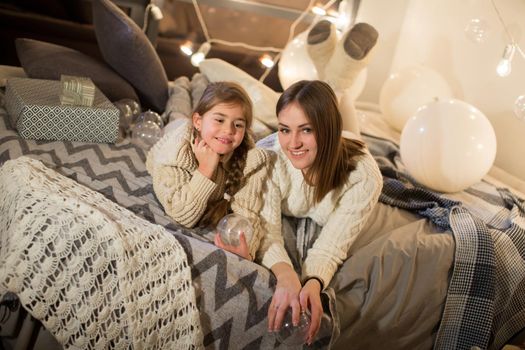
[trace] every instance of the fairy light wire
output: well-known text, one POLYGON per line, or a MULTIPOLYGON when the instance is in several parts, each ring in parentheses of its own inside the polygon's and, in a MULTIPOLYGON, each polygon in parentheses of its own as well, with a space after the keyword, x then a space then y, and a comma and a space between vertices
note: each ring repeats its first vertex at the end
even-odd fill
MULTIPOLYGON (((247 44, 243 42, 235 42, 224 40, 211 38, 207 27, 198 4, 197 0, 192 0, 192 3, 205 38, 206 42, 224 45, 226 46, 241 47, 255 51, 266 51, 275 52, 276 56, 273 58, 275 67, 282 55, 284 48, 279 48, 268 46, 269 47, 264 47, 247 44)), ((315 0, 310 0, 308 5, 294 21, 290 26, 288 38, 285 47, 295 36, 295 30, 298 25, 311 10, 315 4, 315 0)), ((273 68, 266 68, 264 72, 259 79, 259 81, 263 82, 273 68)), ((326 9, 333 5, 337 0, 330 0, 321 7, 326 9)), ((308 28, 309 30, 316 22, 314 19, 308 28)), ((316 16, 316 18, 320 16, 316 16)))
POLYGON ((505 21, 504 21, 500 11, 499 10, 495 2, 495 0, 491 0, 491 3, 496 13, 499 20, 503 27, 505 32, 511 43, 524 59, 525 59, 525 54, 521 48, 508 28, 505 21))

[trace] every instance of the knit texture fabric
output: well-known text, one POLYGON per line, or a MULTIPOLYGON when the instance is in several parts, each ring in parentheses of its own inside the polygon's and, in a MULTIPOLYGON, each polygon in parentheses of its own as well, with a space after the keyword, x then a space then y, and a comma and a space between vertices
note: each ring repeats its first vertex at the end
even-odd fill
MULTIPOLYGON (((189 228, 194 227, 207 210, 208 204, 224 196, 226 179, 228 175, 222 160, 218 167, 213 182, 198 171, 198 163, 192 150, 192 124, 189 120, 179 127, 166 135, 149 151, 146 166, 153 179, 153 185, 155 193, 167 214, 180 224, 189 228)), ((267 192, 269 184, 268 179, 272 164, 270 153, 264 150, 254 148, 249 150, 243 172, 244 184, 231 200, 232 211, 249 219, 253 226, 253 237, 246 237, 249 245, 250 254, 255 257, 262 235, 266 230, 263 226, 266 221, 260 216, 263 205, 263 194, 267 192)))
MULTIPOLYGON (((299 218, 310 218, 323 227, 319 236, 313 245, 308 251, 302 267, 302 281, 308 277, 319 277, 323 282, 324 286, 328 286, 335 272, 347 257, 347 252, 361 230, 378 199, 382 189, 382 177, 376 162, 368 151, 358 159, 357 168, 351 173, 343 187, 339 190, 329 192, 319 204, 314 202, 314 187, 308 185, 305 181, 301 171, 294 167, 282 151, 278 142, 274 140, 271 147, 278 155, 272 179, 278 186, 281 201, 279 213, 271 221, 280 223, 281 219, 280 212, 288 216, 299 218)), ((263 265, 270 266, 280 261, 289 263, 289 259, 284 249, 277 249, 275 244, 269 244, 263 242, 260 253, 263 257, 263 265)), ((257 143, 263 147, 268 146, 263 143, 257 143)), ((274 134, 266 139, 276 138, 274 134)))
POLYGON ((0 293, 0 297, 8 291, 17 294, 23 306, 48 329, 65 348, 130 349, 197 349, 202 348, 202 337, 198 311, 185 252, 175 238, 158 225, 151 224, 105 198, 102 194, 92 191, 46 167, 41 162, 25 157, 7 161, 0 169, 0 293))

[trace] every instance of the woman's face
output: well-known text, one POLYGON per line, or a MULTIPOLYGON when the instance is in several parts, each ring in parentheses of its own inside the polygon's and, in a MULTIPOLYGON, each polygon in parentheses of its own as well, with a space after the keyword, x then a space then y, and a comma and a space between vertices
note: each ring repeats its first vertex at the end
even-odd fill
POLYGON ((280 144, 283 151, 287 156, 295 168, 302 170, 303 174, 307 172, 314 162, 317 154, 317 144, 312 126, 302 109, 295 101, 281 110, 278 116, 278 135, 280 144))
POLYGON ((193 116, 193 125, 199 131, 201 139, 215 152, 222 155, 227 154, 232 152, 241 144, 245 134, 246 126, 246 121, 241 106, 237 104, 231 104, 219 103, 208 111, 202 115, 195 113, 193 116))

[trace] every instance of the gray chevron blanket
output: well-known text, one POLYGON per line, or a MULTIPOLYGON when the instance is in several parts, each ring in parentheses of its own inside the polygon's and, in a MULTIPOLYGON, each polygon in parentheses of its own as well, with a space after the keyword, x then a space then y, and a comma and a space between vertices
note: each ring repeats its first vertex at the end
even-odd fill
MULTIPOLYGON (((184 249, 191 269, 191 275, 200 317, 204 347, 211 349, 262 349, 285 348, 277 340, 274 334, 267 331, 266 315, 275 284, 274 276, 265 268, 217 248, 210 241, 213 233, 185 229, 177 225, 166 215, 154 195, 151 178, 145 168, 145 152, 134 145, 127 139, 117 144, 102 144, 74 142, 53 142, 21 139, 8 123, 6 112, 0 103, 0 167, 6 160, 18 158, 23 155, 40 161, 49 168, 91 189, 103 194, 107 198, 150 222, 164 226, 168 234, 174 235, 184 249)), ((3 98, 0 91, 0 102, 3 98)))

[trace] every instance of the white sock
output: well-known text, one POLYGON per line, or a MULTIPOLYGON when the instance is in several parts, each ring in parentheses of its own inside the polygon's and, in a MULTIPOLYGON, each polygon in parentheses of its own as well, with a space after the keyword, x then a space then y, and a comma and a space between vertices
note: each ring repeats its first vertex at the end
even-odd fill
POLYGON ((338 43, 332 56, 325 69, 325 81, 336 91, 346 89, 350 87, 357 76, 360 72, 368 63, 370 59, 372 50, 376 45, 378 38, 378 32, 370 25, 366 23, 358 23, 351 28, 338 43))
POLYGON ((310 57, 315 66, 318 73, 318 79, 324 80, 325 72, 325 68, 331 57, 335 48, 337 40, 335 25, 327 20, 322 20, 315 24, 308 34, 307 41, 307 50, 310 57))

